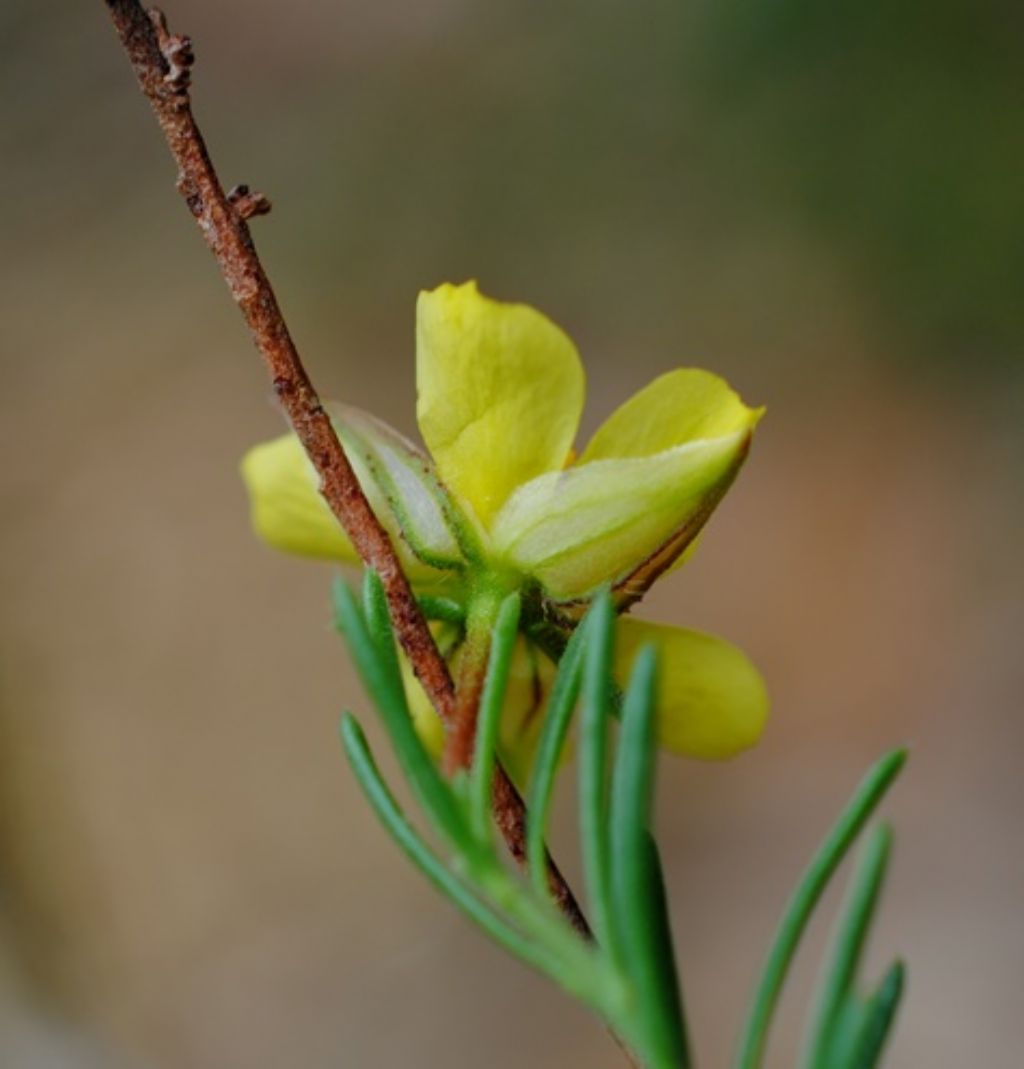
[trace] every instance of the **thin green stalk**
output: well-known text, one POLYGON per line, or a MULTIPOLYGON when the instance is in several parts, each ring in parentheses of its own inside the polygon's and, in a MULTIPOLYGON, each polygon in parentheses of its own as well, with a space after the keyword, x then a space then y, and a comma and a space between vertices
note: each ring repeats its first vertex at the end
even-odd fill
POLYGON ((490 817, 493 781, 500 724, 512 658, 517 638, 520 613, 520 598, 516 592, 504 598, 497 615, 481 698, 470 783, 470 802, 472 823, 478 837, 482 840, 487 838, 491 825, 490 817))
POLYGON ((582 855, 593 929, 597 940, 614 957, 611 890, 608 864, 606 757, 613 647, 614 614, 610 596, 606 590, 595 597, 586 625, 587 630, 583 688, 583 705, 580 738, 579 781, 579 817, 582 855))
POLYGON ((659 864, 648 829, 653 795, 655 757, 654 716, 658 656, 650 644, 639 651, 624 698, 618 752, 612 782, 610 820, 612 915, 614 942, 635 992, 637 1017, 642 1021, 642 1054, 658 1069, 686 1069, 690 1061, 673 968, 667 976, 665 964, 672 961, 671 945, 665 947, 664 901, 659 864))
POLYGON ((548 888, 545 837, 554 786, 568 729, 580 689, 583 643, 586 627, 584 622, 572 633, 560 662, 547 706, 541 735, 533 767, 528 798, 527 857, 530 876, 537 894, 548 895, 548 888))
POLYGON ((808 921, 828 882, 862 828, 904 765, 907 755, 905 750, 897 750, 883 757, 868 773, 812 860, 787 906, 770 950, 741 1035, 741 1042, 735 1062, 736 1069, 758 1069, 762 1064, 769 1026, 793 957, 808 921))
POLYGON ((813 1015, 802 1065, 806 1069, 827 1069, 835 1062, 830 1057, 837 1025, 846 1002, 850 997, 866 938, 877 903, 891 850, 892 832, 886 824, 873 829, 859 857, 837 929, 834 945, 820 983, 818 1002, 813 1015))

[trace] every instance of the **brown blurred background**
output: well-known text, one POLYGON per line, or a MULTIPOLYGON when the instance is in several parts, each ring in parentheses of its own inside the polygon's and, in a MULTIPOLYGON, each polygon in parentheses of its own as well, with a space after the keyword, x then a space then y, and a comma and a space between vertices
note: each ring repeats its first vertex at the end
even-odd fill
MULTIPOLYGON (((492 295, 536 303, 578 340, 591 380, 585 431, 656 373, 690 362, 718 370, 769 411, 748 466, 689 567, 659 589, 646 614, 724 633, 744 645, 765 670, 775 705, 763 746, 727 767, 664 761, 658 812, 700 1064, 725 1066, 742 1007, 788 888, 864 767, 887 747, 910 742, 914 757, 888 808, 898 830, 895 864, 868 968, 872 980, 896 953, 910 961, 909 994, 889 1065, 1019 1067, 1024 961, 1021 494, 1024 309, 1024 91, 1021 4, 1008 0, 826 2, 353 0, 168 0, 172 27, 195 35, 197 109, 226 182, 250 181, 276 202, 256 237, 321 392, 357 403, 413 432, 412 309, 418 288, 475 276, 492 295)), ((280 430, 263 371, 213 265, 175 193, 167 154, 98 2, 4 0, 0 13, 2 575, 0 652, 0 1065, 6 1068, 252 1069, 421 1066, 620 1066, 597 1023, 471 931, 397 856, 360 800, 335 738, 340 710, 368 711, 328 622, 328 568, 274 555, 251 537, 236 465, 247 445, 280 430)), ((771 1064, 792 1066, 801 1012, 828 923, 819 923, 786 1004, 771 1064)), ((555 838, 571 862, 570 797, 555 838)))

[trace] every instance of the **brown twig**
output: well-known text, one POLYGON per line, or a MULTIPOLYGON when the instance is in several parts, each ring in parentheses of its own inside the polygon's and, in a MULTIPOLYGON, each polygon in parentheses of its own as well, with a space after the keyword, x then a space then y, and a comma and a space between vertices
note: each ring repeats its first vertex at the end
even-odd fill
MULTIPOLYGON (((366 565, 376 571, 384 586, 396 634, 420 682, 444 722, 452 723, 455 693, 449 670, 435 643, 404 574, 391 541, 369 505, 331 423, 304 368, 254 246, 246 219, 270 211, 270 201, 242 185, 225 194, 191 110, 189 87, 193 55, 190 38, 171 33, 161 12, 144 10, 138 0, 104 0, 140 86, 151 105, 179 169, 178 188, 216 259, 234 300, 240 308, 270 374, 275 391, 291 425, 319 475, 320 491, 366 565)), ((525 852, 525 805, 500 765, 494 778, 494 817, 513 857, 521 861, 525 852)), ((590 933, 576 900, 554 862, 549 858, 551 891, 569 920, 584 934, 590 933)))

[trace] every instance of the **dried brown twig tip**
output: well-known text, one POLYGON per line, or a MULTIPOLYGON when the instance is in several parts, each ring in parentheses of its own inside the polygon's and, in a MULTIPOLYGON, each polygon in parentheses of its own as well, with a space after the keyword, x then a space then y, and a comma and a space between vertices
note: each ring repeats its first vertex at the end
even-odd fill
POLYGON ((156 31, 159 47, 168 68, 163 80, 176 94, 187 97, 191 81, 191 68, 194 63, 194 55, 191 38, 186 35, 174 34, 170 33, 165 15, 159 8, 150 8, 147 13, 156 31))
POLYGON ((241 218, 245 220, 257 216, 269 214, 272 209, 272 203, 262 192, 250 190, 249 185, 239 184, 228 191, 227 198, 241 218))
MULTIPOLYGON (((433 706, 446 724, 452 724, 456 693, 449 671, 417 603, 390 538, 374 514, 303 365, 252 240, 246 219, 269 209, 267 198, 246 191, 231 198, 225 193, 192 113, 188 90, 193 54, 189 37, 171 34, 160 11, 145 12, 138 0, 104 0, 142 91, 149 101, 179 169, 178 187, 193 215, 250 330, 290 424, 319 475, 321 495, 350 538, 364 564, 381 578, 397 637, 433 706)), ((525 855, 526 807, 504 769, 497 764, 494 781, 494 815, 512 856, 521 861, 525 855)), ((589 930, 573 894, 550 857, 548 871, 552 892, 569 921, 584 935, 589 930)))

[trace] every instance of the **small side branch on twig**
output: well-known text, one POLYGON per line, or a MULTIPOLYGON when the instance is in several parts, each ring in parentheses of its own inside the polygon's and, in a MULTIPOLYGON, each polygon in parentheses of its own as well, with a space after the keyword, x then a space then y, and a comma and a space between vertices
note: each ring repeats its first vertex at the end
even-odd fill
MULTIPOLYGON (((350 538, 364 563, 378 573, 384 587, 397 636, 420 682, 444 722, 451 723, 456 699, 451 676, 420 610, 387 533, 373 513, 300 358, 253 243, 246 220, 271 210, 267 198, 241 185, 225 193, 191 110, 189 87, 194 57, 190 38, 170 32, 162 12, 144 10, 138 0, 104 0, 142 90, 149 101, 179 169, 178 187, 219 265, 224 278, 247 323, 289 421, 320 477, 320 492, 350 538)), ((494 781, 494 817, 514 858, 522 859, 525 852, 525 805, 500 765, 494 781)), ((552 891, 567 917, 581 932, 588 933, 586 922, 565 880, 551 860, 549 869, 552 891)))

